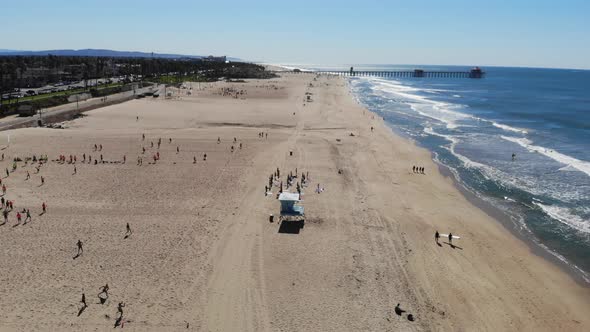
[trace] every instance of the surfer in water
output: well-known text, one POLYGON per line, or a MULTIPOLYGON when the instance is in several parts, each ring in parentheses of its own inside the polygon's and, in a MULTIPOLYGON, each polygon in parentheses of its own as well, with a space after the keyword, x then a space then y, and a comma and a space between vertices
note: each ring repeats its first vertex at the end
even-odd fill
POLYGON ((512 161, 514 161, 516 157, 516 154, 514 153, 512 153, 512 161))

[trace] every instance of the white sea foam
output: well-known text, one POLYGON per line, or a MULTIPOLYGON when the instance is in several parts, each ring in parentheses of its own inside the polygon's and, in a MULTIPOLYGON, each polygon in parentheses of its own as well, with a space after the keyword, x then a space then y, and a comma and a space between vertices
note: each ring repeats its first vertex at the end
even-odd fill
POLYGON ((537 152, 542 154, 560 163, 573 168, 590 176, 590 162, 579 160, 575 158, 565 155, 554 150, 539 146, 532 145, 531 141, 525 138, 521 138, 506 136, 500 136, 505 140, 513 142, 523 147, 532 152, 537 152))
POLYGON ((451 136, 447 135, 445 135, 435 132, 432 127, 424 127, 423 131, 427 134, 441 137, 446 139, 452 142, 451 136))
POLYGON ((581 217, 572 213, 569 208, 562 207, 555 205, 548 205, 537 202, 532 203, 540 208, 548 215, 552 218, 577 230, 584 233, 590 233, 590 220, 585 220, 581 217))
POLYGON ((467 106, 459 104, 437 101, 432 100, 426 97, 415 94, 417 92, 441 92, 447 90, 437 89, 421 89, 401 84, 399 81, 391 80, 386 80, 378 78, 366 78, 366 80, 372 83, 372 87, 374 91, 384 93, 384 97, 389 97, 392 95, 402 99, 407 104, 416 112, 423 116, 437 120, 445 124, 447 128, 452 129, 464 125, 457 122, 471 119, 479 120, 476 117, 457 111, 456 110, 467 106))
POLYGON ((524 134, 526 134, 529 132, 525 129, 524 129, 513 127, 495 122, 496 121, 491 121, 492 125, 496 127, 507 131, 516 132, 524 134))

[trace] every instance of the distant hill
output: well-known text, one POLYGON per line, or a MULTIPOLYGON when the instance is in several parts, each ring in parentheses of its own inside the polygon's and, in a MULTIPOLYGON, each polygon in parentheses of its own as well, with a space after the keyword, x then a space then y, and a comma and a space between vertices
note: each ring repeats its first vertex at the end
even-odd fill
POLYGON ((195 55, 166 54, 160 53, 154 53, 130 51, 119 51, 103 49, 83 49, 79 50, 67 49, 53 50, 31 51, 26 51, 6 50, 0 49, 0 56, 13 56, 17 55, 30 56, 44 56, 48 55, 65 56, 81 56, 104 57, 126 57, 149 58, 153 57, 158 58, 169 58, 167 59, 176 58, 203 58, 203 56, 195 55))

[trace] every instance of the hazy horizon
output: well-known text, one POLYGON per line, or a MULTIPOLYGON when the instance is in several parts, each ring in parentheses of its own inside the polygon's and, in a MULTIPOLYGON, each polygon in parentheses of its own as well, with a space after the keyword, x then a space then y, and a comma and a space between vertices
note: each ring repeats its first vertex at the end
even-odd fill
POLYGON ((590 3, 574 0, 562 2, 522 0, 517 2, 483 3, 462 0, 401 2, 395 1, 384 3, 373 0, 365 1, 362 5, 352 1, 326 1, 319 3, 305 0, 295 3, 278 3, 265 0, 250 2, 226 1, 222 8, 210 2, 181 0, 167 6, 154 0, 117 2, 112 0, 77 2, 56 0, 49 3, 35 0, 27 3, 3 2, 0 17, 0 29, 11 32, 4 35, 1 48, 19 50, 81 49, 87 48, 194 55, 225 55, 254 62, 275 63, 340 63, 464 65, 576 69, 590 69, 590 31, 584 14, 590 11, 590 3))

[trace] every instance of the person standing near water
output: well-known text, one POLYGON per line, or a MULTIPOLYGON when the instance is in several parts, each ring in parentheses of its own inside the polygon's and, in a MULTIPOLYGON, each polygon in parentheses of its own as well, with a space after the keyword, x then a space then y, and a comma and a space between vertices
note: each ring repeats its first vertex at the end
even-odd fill
POLYGON ((126 232, 125 236, 127 237, 131 235, 132 233, 130 226, 130 225, 128 222, 126 225, 126 232))
POLYGON ((77 255, 80 256, 83 252, 83 244, 81 240, 78 240, 77 245, 78 250, 77 255))

